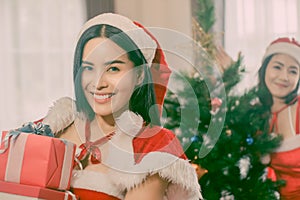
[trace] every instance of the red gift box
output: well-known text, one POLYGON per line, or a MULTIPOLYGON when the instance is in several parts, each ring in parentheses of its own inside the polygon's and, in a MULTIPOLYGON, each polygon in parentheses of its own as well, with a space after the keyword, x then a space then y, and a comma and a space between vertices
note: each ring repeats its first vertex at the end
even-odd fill
POLYGON ((57 200, 73 200, 77 199, 75 195, 69 192, 58 191, 56 190, 34 186, 24 185, 15 183, 0 181, 0 199, 11 199, 9 200, 18 199, 36 199, 57 200))
POLYGON ((8 132, 2 132, 2 137, 0 137, 0 180, 28 185, 44 187, 63 190, 66 190, 70 188, 70 182, 74 159, 75 150, 76 146, 73 143, 56 138, 26 133, 21 133, 15 138, 11 136, 9 138, 4 136, 6 136, 8 132))

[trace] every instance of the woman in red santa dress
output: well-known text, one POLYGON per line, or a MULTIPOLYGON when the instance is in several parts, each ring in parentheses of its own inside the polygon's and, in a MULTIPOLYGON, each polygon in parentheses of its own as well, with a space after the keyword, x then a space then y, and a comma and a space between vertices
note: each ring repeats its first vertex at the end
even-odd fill
POLYGON ((283 140, 279 148, 275 152, 270 155, 270 166, 274 171, 277 179, 282 179, 286 181, 286 185, 281 188, 280 191, 281 199, 297 200, 300 199, 300 120, 300 107, 299 98, 297 95, 299 86, 300 68, 300 45, 295 39, 283 38, 279 38, 271 43, 266 50, 261 67, 259 71, 259 90, 261 103, 270 108, 271 115, 270 122, 270 132, 282 135, 283 140))
POLYGON ((120 199, 133 200, 131 199, 156 200, 168 199, 173 200, 195 200, 202 199, 195 171, 188 161, 178 140, 174 134, 160 125, 160 107, 163 103, 169 77, 171 72, 166 63, 163 52, 155 38, 141 25, 121 15, 107 13, 96 16, 84 25, 79 37, 75 51, 73 72, 76 98, 74 102, 69 98, 63 98, 57 101, 42 122, 49 125, 56 136, 74 142, 78 148, 76 153, 78 162, 73 172, 71 183, 72 190, 82 200, 99 199, 103 200, 120 199))

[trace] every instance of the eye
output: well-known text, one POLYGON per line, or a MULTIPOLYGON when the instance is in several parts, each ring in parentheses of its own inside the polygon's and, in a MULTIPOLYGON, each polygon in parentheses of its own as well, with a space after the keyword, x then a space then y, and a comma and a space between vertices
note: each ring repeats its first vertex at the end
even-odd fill
POLYGON ((289 73, 296 75, 298 74, 298 71, 296 70, 289 70, 289 73))
POLYGON ((91 66, 82 66, 83 70, 92 71, 93 69, 93 67, 91 66))
POLYGON ((281 69, 281 66, 277 65, 274 65, 273 68, 279 70, 281 69))
POLYGON ((110 66, 107 70, 107 72, 117 72, 121 70, 119 68, 114 66, 110 66))

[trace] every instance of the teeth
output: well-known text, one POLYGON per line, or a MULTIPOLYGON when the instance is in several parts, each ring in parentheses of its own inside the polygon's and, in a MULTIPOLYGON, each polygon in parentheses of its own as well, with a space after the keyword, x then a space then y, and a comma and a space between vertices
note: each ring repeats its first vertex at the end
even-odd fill
POLYGON ((98 95, 94 94, 94 98, 101 100, 109 98, 112 96, 113 96, 113 94, 105 95, 98 95))

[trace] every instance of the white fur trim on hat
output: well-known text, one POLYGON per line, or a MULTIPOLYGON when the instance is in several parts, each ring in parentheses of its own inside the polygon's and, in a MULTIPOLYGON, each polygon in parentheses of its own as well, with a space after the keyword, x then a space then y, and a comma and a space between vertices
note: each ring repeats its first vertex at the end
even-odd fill
POLYGON ((271 44, 266 50, 265 54, 263 58, 263 60, 269 56, 273 54, 279 53, 286 54, 294 58, 299 64, 300 66, 300 47, 295 44, 287 42, 278 42, 271 44))
POLYGON ((80 36, 89 28, 95 25, 104 24, 110 25, 115 27, 119 29, 128 35, 135 43, 140 50, 147 61, 150 67, 154 58, 157 46, 155 41, 141 28, 136 25, 135 25, 133 21, 121 15, 116 14, 112 13, 105 13, 97 16, 91 19, 85 23, 79 35, 80 36))

